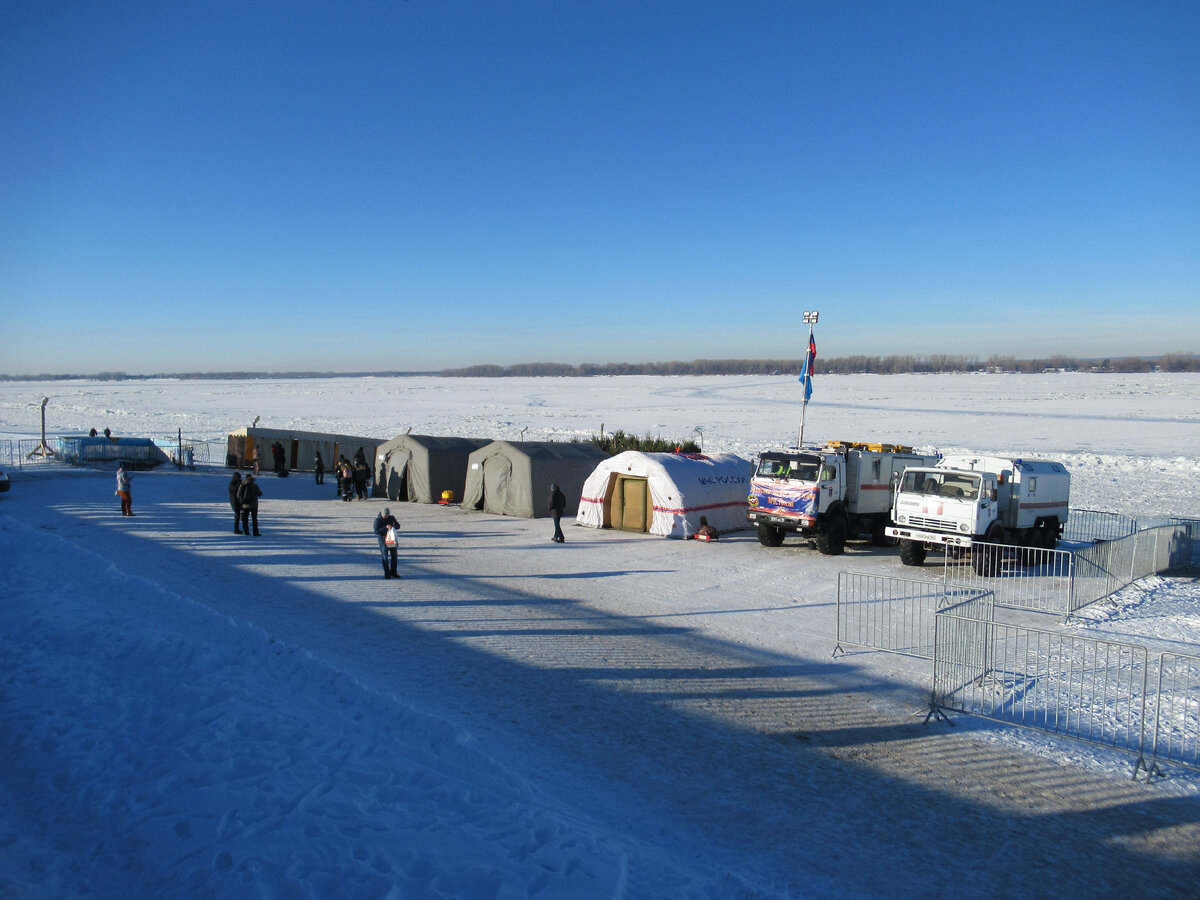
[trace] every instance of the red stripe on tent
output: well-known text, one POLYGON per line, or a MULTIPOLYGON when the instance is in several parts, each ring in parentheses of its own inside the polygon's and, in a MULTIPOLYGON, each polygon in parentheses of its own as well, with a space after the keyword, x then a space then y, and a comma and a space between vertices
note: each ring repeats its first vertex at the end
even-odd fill
POLYGON ((670 508, 658 506, 653 506, 652 511, 657 512, 679 514, 717 509, 748 506, 747 501, 732 501, 734 502, 717 503, 700 506, 681 508, 670 508))

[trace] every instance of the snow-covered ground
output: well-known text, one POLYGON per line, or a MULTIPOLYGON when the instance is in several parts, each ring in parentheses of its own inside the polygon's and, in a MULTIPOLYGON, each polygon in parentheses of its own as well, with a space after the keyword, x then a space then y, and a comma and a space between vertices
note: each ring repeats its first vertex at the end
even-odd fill
MULTIPOLYGON (((1200 879, 1200 776, 1178 769, 1148 784, 1129 780, 1131 759, 1077 743, 961 717, 954 724, 923 724, 928 662, 866 651, 832 659, 836 578, 842 569, 904 575, 893 551, 852 544, 845 557, 825 558, 795 543, 769 551, 745 531, 710 545, 570 527, 566 545, 550 544, 547 524, 440 507, 391 504, 404 526, 401 582, 381 579, 370 522, 383 501, 343 504, 306 476, 263 477, 262 538, 233 536, 223 470, 138 473, 132 520, 117 515, 111 474, 47 467, 12 471, 13 489, 0 497, 0 729, 0 897, 128 896, 429 897, 1193 896, 1200 879)), ((37 434, 43 395, 51 434, 113 428, 114 434, 215 440, 248 423, 389 437, 405 432, 533 439, 584 437, 603 428, 679 439, 700 435, 705 449, 744 454, 796 441, 800 388, 790 378, 374 379, 0 383, 0 438, 37 434)), ((1200 376, 973 376, 819 377, 808 413, 806 443, 836 438, 1061 459, 1072 469, 1075 507, 1200 517, 1200 376)), ((1200 592, 1193 578, 1152 578, 1095 607, 1072 630, 1179 648, 1200 646, 1200 592)))

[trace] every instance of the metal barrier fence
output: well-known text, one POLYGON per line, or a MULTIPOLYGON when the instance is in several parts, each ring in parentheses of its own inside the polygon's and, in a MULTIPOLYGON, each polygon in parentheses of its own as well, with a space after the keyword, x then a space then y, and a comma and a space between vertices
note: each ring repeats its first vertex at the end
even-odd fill
POLYGON ((980 683, 989 673, 990 628, 994 620, 994 597, 990 594, 982 594, 943 608, 935 613, 934 631, 933 678, 930 705, 930 716, 940 716, 943 705, 938 699, 958 696, 971 685, 980 683))
POLYGON ((1127 514, 1087 509, 1070 509, 1062 536, 1063 541, 1086 543, 1102 540, 1114 540, 1131 534, 1139 528, 1137 519, 1127 514))
POLYGON ((53 449, 39 439, 18 439, 14 464, 19 467, 24 467, 34 465, 41 465, 58 461, 53 449))
POLYGON ((1156 763, 1161 760, 1200 770, 1200 656, 1165 652, 1159 657, 1157 689, 1155 696, 1155 721, 1152 740, 1152 760, 1148 769, 1151 774, 1161 774, 1156 763))
POLYGON ((837 625, 834 655, 845 652, 842 645, 847 644, 929 659, 933 658, 934 613, 939 608, 955 602, 959 597, 949 592, 943 583, 844 571, 839 573, 836 610, 837 625))
MULTIPOLYGON (((84 447, 79 436, 55 436, 45 444, 38 438, 0 439, 0 465, 12 469, 51 464, 89 465, 110 463, 118 459, 135 462, 141 458, 142 451, 137 450, 133 444, 116 441, 108 447, 104 445, 84 447)), ((187 467, 204 466, 224 466, 226 445, 223 441, 192 440, 174 435, 151 437, 171 463, 187 467)))
POLYGON ((1135 773, 1145 767, 1144 756, 1148 674, 1147 649, 1139 646, 995 622, 976 600, 936 612, 933 690, 930 703, 932 715, 956 711, 1088 742, 1136 755, 1135 773))
POLYGON ((1163 572, 1188 564, 1192 557, 1193 537, 1188 524, 1161 526, 1140 531, 1119 540, 1095 544, 1074 552, 1074 574, 1068 614, 1107 596, 1138 579, 1163 572))
POLYGON ((948 552, 945 557, 943 578, 948 590, 989 591, 995 593, 995 605, 1066 615, 1070 610, 1070 599, 1072 595, 1073 553, 1065 550, 1038 548, 1019 548, 995 544, 976 543, 968 553, 953 558, 948 552))

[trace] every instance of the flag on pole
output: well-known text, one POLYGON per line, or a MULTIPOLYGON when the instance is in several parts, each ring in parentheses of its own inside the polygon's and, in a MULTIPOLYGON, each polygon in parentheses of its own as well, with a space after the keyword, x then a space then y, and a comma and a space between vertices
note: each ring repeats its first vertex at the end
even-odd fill
POLYGON ((816 355, 816 350, 815 339, 810 328, 810 336, 808 350, 803 365, 799 380, 804 383, 805 392, 804 403, 806 406, 811 397, 812 391, 812 386, 811 382, 816 355))

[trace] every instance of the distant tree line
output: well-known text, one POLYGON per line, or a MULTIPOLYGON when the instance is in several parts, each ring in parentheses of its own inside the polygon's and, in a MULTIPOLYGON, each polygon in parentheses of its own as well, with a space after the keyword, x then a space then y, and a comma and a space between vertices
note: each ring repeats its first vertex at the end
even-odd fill
MULTIPOLYGON (((155 378, 226 380, 417 376, 468 377, 573 377, 610 375, 760 375, 799 374, 803 359, 723 360, 698 359, 689 362, 609 363, 603 364, 529 363, 506 366, 480 365, 435 371, 279 372, 236 371, 136 374, 114 371, 85 374, 0 375, 0 381, 108 380, 114 381, 155 378)), ((1081 359, 1061 355, 1019 360, 1011 356, 993 355, 985 359, 959 355, 928 355, 856 356, 817 358, 816 374, 890 374, 980 372, 1035 373, 1050 370, 1123 373, 1200 371, 1200 354, 1174 353, 1160 356, 1081 359)))
MULTIPOLYGON (((1160 372, 1200 372, 1200 354, 1178 353, 1155 357, 1133 357, 1094 359, 1079 359, 1062 355, 1020 360, 1010 356, 991 356, 985 359, 970 356, 930 355, 857 356, 818 358, 815 374, 888 374, 997 372, 1010 373, 1038 373, 1048 370, 1125 373, 1160 372)), ((506 366, 480 365, 440 371, 442 377, 570 377, 610 375, 758 375, 799 374, 803 359, 725 360, 701 359, 685 362, 583 364, 549 363, 529 363, 506 366)))
POLYGON ((249 371, 201 372, 134 374, 108 371, 88 374, 58 374, 14 375, 0 374, 0 381, 42 381, 75 380, 110 381, 160 379, 201 380, 303 379, 361 377, 434 376, 440 374, 435 371, 397 371, 325 372, 301 371, 279 372, 249 371))

